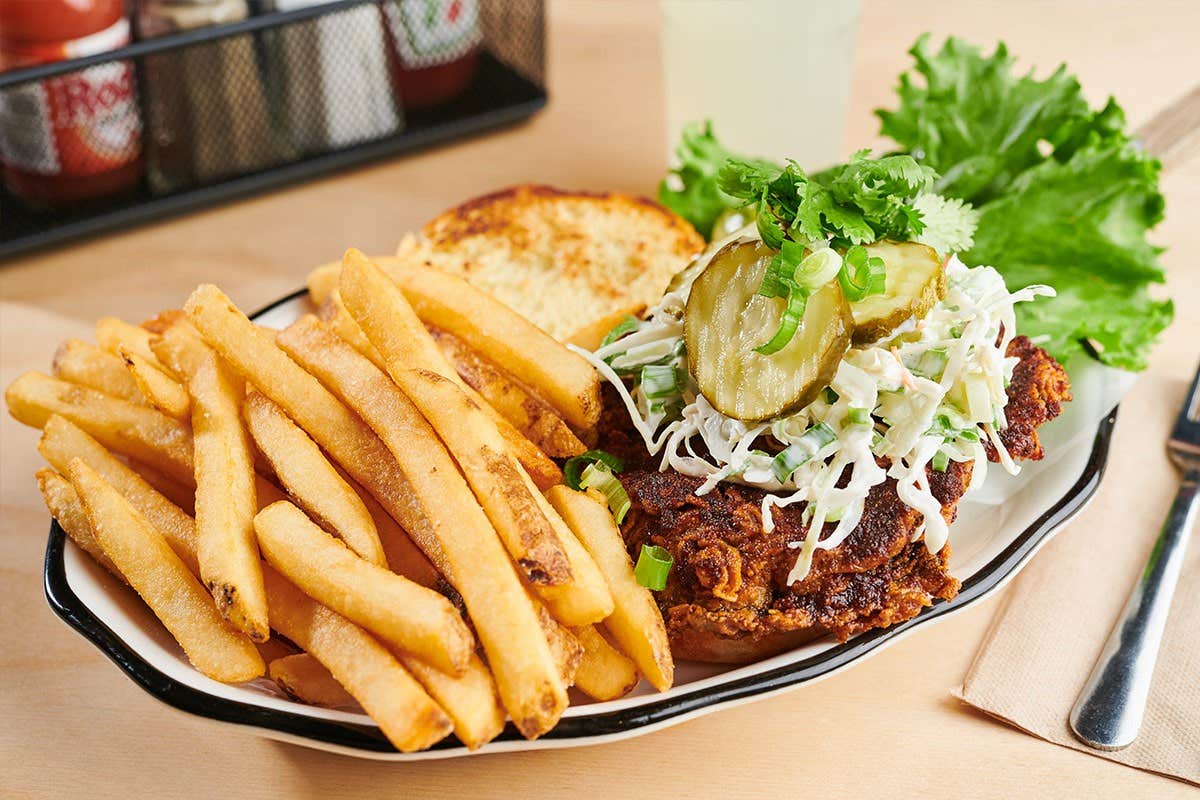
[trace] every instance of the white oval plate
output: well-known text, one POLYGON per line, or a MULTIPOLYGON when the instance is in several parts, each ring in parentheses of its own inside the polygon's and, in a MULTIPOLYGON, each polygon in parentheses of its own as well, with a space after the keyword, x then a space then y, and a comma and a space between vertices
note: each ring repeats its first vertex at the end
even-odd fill
MULTIPOLYGON (((1095 493, 1103 473, 1116 414, 1105 406, 1121 376, 1084 365, 1071 371, 1077 398, 1042 435, 1050 459, 1029 466, 1015 479, 993 468, 981 490, 962 500, 952 534, 951 572, 963 581, 956 600, 936 603, 907 622, 885 629, 872 630, 841 644, 827 637, 755 664, 737 666, 679 663, 674 688, 660 695, 643 683, 633 694, 612 702, 572 704, 556 728, 537 741, 525 741, 510 724, 499 738, 477 751, 489 753, 595 744, 644 734, 707 713, 812 683, 857 663, 912 632, 971 605, 1001 588, 1095 493)), ((146 692, 179 710, 229 724, 246 726, 270 738, 361 757, 395 760, 446 758, 470 754, 452 737, 415 755, 398 753, 362 711, 316 708, 288 700, 265 678, 241 685, 224 685, 194 671, 176 643, 133 592, 98 567, 53 524, 45 560, 45 593, 50 606, 61 618, 103 652, 146 692)), ((310 309, 303 290, 278 301, 253 317, 261 325, 280 328, 310 309)))

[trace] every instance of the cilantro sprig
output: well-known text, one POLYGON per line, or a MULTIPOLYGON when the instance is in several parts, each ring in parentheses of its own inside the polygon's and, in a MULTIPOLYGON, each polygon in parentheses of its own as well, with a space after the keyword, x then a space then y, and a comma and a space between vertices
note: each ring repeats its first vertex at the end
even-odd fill
POLYGON ((921 212, 914 203, 937 179, 936 173, 905 154, 874 159, 864 150, 855 153, 849 162, 811 177, 794 161, 780 169, 760 162, 729 159, 718 173, 717 188, 727 196, 756 207, 756 226, 765 245, 778 251, 767 270, 757 293, 766 297, 782 298, 786 303, 777 331, 755 351, 770 355, 785 347, 797 331, 810 293, 825 282, 806 281, 800 267, 810 248, 828 246, 844 253, 837 278, 848 300, 856 301, 885 291, 886 274, 882 259, 870 256, 861 245, 883 239, 910 241, 925 231, 921 212))

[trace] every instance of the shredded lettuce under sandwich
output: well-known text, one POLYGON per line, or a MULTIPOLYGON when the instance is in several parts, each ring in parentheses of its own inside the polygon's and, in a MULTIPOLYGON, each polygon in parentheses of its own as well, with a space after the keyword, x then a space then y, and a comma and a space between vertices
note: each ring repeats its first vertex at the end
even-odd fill
MULTIPOLYGON (((889 477, 896 479, 899 498, 924 516, 921 534, 932 553, 943 549, 949 530, 928 482, 927 468, 945 470, 950 461, 973 461, 972 487, 983 481, 987 466, 984 437, 996 448, 1003 468, 1014 474, 1018 471, 998 435, 1005 427, 1006 387, 1017 360, 1004 355, 1016 329, 1015 304, 1055 292, 1041 285, 1010 292, 998 272, 988 267, 969 268, 953 256, 947 263, 947 294, 922 319, 908 322, 884 340, 848 351, 823 396, 798 412, 764 422, 749 423, 720 414, 699 392, 688 370, 683 319, 690 283, 668 293, 643 321, 628 320, 594 353, 576 348, 617 391, 651 456, 661 454, 660 467, 705 479, 695 493, 702 496, 726 480, 767 490, 762 506, 764 529, 773 530, 772 509, 804 502, 807 532, 803 540, 789 543, 800 551, 788 579, 792 583, 808 574, 815 550, 833 548, 845 540, 859 523, 869 491, 889 477), (823 536, 827 522, 834 528, 823 536)), ((730 241, 755 239, 756 231, 747 229, 711 247, 702 260, 730 241)))

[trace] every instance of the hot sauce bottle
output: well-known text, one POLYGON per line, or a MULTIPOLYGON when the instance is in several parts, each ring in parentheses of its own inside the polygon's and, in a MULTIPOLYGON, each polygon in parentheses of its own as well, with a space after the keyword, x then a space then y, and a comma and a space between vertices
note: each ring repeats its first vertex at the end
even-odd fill
MULTIPOLYGON (((36 209, 56 208, 131 190, 141 177, 141 128, 132 63, 125 61, 114 61, 0 91, 0 162, 8 191, 36 209)), ((119 48, 130 42, 130 27, 123 0, 1 0, 0 5, 0 71, 84 56, 119 48)))
POLYGON ((483 36, 478 0, 394 0, 381 5, 394 48, 393 71, 403 107, 410 110, 424 109, 448 103, 464 91, 476 73, 479 63, 479 51, 483 36))

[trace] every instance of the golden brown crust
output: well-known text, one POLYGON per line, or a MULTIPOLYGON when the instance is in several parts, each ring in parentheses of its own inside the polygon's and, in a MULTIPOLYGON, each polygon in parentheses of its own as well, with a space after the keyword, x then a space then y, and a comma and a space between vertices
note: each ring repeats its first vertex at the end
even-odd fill
MULTIPOLYGON (((1033 344, 1027 336, 1016 336, 1009 344, 1006 355, 1020 359, 1016 365, 1008 389, 1009 401, 1005 408, 1007 427, 999 432, 999 437, 1014 460, 1040 460, 1045 455, 1037 433, 1037 427, 1061 414, 1063 403, 1072 400, 1068 376, 1064 368, 1043 349, 1033 344)), ((988 442, 987 447, 989 460, 997 460, 996 450, 988 442)))
POLYGON ((453 246, 470 237, 485 235, 501 235, 520 240, 529 234, 521 219, 523 213, 531 210, 539 214, 548 206, 573 201, 643 214, 655 219, 668 243, 680 257, 689 257, 703 250, 706 242, 687 221, 647 197, 615 192, 569 191, 541 184, 519 184, 473 198, 429 221, 422 229, 423 235, 436 246, 453 246))
POLYGON ((570 192, 540 185, 519 185, 478 197, 440 215, 424 226, 421 237, 403 241, 397 254, 463 277, 518 311, 558 339, 564 339, 582 325, 621 308, 657 301, 672 276, 706 246, 704 240, 686 221, 649 199, 621 193, 570 192))

